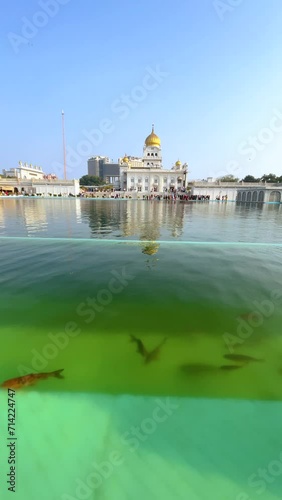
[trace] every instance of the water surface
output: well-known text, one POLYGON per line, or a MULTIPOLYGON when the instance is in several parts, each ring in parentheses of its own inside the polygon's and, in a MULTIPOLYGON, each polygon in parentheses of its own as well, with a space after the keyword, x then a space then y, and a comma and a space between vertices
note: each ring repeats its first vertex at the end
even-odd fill
POLYGON ((281 295, 280 290, 282 280, 280 234, 280 206, 256 206, 221 203, 178 203, 108 200, 6 200, 2 203, 2 231, 1 300, 2 306, 1 329, 5 341, 2 353, 2 379, 9 378, 18 372, 43 371, 65 368, 66 378, 64 382, 52 379, 40 383, 40 390, 80 390, 117 393, 130 393, 282 399, 281 295), (143 342, 148 353, 163 343, 158 352, 149 363, 137 350, 137 342, 131 342, 132 335, 143 342), (229 354, 254 358, 226 358, 229 354))
MULTIPOLYGON (((282 461, 280 432, 282 391, 281 290, 281 207, 277 205, 252 205, 229 203, 167 203, 159 202, 63 199, 0 199, 0 226, 1 380, 32 372, 49 371, 64 368, 65 380, 46 379, 35 386, 16 393, 17 483, 15 498, 22 500, 92 500, 157 499, 229 500, 279 499, 282 485, 277 472, 282 461), (166 339, 159 351, 159 358, 147 363, 130 340, 132 335, 141 340, 149 354, 166 339), (105 480, 99 472, 114 451, 122 461, 105 480), (259 470, 268 470, 269 481, 262 480, 259 470), (169 401, 173 409, 166 415, 162 409, 169 401), (152 420, 157 411, 162 421, 152 420)), ((0 391, 1 418, 0 423, 1 498, 9 498, 5 483, 7 470, 7 392, 0 391)))

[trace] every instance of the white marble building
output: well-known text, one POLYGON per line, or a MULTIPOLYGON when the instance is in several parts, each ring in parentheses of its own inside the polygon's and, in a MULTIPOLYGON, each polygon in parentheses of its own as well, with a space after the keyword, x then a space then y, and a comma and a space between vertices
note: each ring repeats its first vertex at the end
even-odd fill
POLYGON ((6 192, 11 195, 11 194, 20 195, 26 194, 30 195, 53 196, 67 196, 71 195, 76 196, 80 193, 79 179, 69 181, 59 180, 37 179, 33 180, 29 179, 16 179, 0 178, 0 196, 6 192))
POLYGON ((13 168, 9 170, 7 170, 3 169, 3 173, 4 177, 15 177, 18 179, 43 179, 45 174, 44 173, 42 167, 38 166, 35 166, 31 164, 29 165, 20 161, 19 160, 19 164, 17 168, 13 168))
POLYGON ((248 202, 252 202, 254 203, 259 202, 280 203, 282 199, 282 189, 281 184, 261 183, 243 183, 245 182, 234 183, 199 181, 195 181, 190 183, 191 190, 190 193, 195 196, 209 196, 211 201, 227 196, 228 201, 248 202))
POLYGON ((143 149, 143 155, 142 159, 134 158, 132 162, 130 157, 125 156, 120 162, 120 184, 121 190, 132 191, 136 191, 145 194, 149 194, 153 192, 158 193, 162 193, 186 187, 187 183, 187 175, 188 169, 187 164, 183 164, 178 160, 172 169, 163 169, 161 143, 160 138, 155 134, 153 125, 151 134, 145 139, 145 143, 143 149))

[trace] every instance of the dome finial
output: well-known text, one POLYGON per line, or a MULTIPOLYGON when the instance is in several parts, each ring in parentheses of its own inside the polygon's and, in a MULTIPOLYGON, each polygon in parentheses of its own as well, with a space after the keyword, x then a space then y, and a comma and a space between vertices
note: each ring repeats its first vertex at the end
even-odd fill
POLYGON ((145 139, 145 144, 147 147, 150 146, 156 146, 160 147, 161 142, 159 137, 155 134, 154 129, 154 124, 152 124, 152 131, 150 135, 145 139))

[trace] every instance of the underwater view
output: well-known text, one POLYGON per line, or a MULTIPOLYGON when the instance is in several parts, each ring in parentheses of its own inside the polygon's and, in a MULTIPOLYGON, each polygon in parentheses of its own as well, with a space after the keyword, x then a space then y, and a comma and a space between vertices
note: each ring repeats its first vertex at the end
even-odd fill
MULTIPOLYGON (((281 490, 282 458, 279 428, 282 393, 282 335, 281 206, 227 203, 168 203, 153 201, 6 199, 0 205, 1 281, 1 373, 2 388, 0 429, 3 439, 7 437, 8 400, 16 406, 16 434, 18 499, 105 499, 158 498, 244 500, 256 498, 279 499, 281 490), (257 471, 268 466, 270 459, 277 465, 265 477, 257 471), (37 373, 22 388, 17 378, 37 373), (15 389, 13 397, 7 397, 7 387, 15 389), (215 493, 210 497, 210 483, 215 493)), ((5 464, 9 448, 2 445, 0 450, 1 462, 5 464)))

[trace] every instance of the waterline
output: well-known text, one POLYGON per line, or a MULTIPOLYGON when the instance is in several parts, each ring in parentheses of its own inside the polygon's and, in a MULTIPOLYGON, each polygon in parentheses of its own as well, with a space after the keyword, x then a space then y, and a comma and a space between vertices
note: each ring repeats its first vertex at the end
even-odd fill
POLYGON ((45 237, 22 237, 0 236, 0 241, 25 241, 58 242, 75 242, 73 243, 87 242, 93 244, 99 243, 126 244, 134 244, 139 245, 155 243, 169 245, 187 245, 215 246, 228 246, 251 247, 282 247, 282 243, 254 242, 232 242, 210 241, 182 241, 160 240, 139 240, 121 239, 81 238, 61 238, 51 237, 53 238, 45 237))

